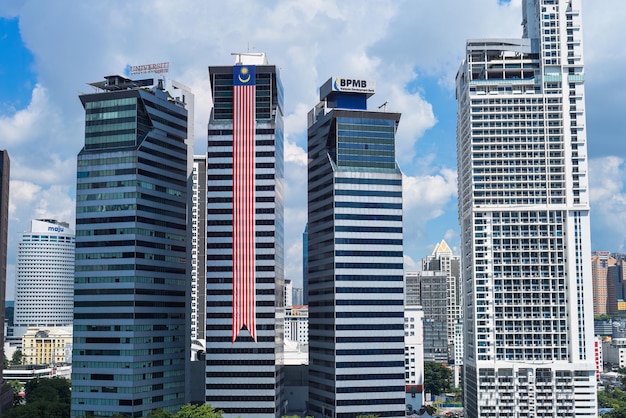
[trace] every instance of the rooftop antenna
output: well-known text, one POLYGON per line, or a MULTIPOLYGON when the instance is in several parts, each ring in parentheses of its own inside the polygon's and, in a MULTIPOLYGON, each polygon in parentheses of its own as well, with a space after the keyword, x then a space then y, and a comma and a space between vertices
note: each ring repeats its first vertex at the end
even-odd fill
POLYGON ((382 107, 384 113, 386 110, 386 106, 387 108, 388 101, 385 101, 382 105, 378 106, 379 111, 382 107))

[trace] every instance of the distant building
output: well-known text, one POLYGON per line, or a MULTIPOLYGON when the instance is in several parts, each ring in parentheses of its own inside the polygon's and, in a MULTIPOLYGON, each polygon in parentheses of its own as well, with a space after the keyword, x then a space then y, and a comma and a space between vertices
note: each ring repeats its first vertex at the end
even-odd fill
POLYGON ((285 279, 284 292, 284 306, 287 307, 293 306, 293 284, 291 280, 287 279, 285 279))
POLYGON ((309 340, 309 328, 308 323, 309 321, 308 306, 285 306, 285 325, 284 329, 285 335, 285 340, 296 341, 302 344, 308 344, 309 340))
POLYGON ((447 273, 440 271, 405 272, 405 300, 406 306, 420 305, 423 310, 423 333, 424 343, 423 348, 425 361, 433 361, 443 364, 449 364, 449 350, 447 330, 448 320, 448 286, 448 277, 447 273))
POLYGON ((616 309, 615 287, 609 276, 609 267, 616 265, 616 259, 610 256, 610 252, 606 251, 597 251, 592 253, 592 259, 591 263, 592 271, 593 293, 593 300, 594 316, 607 314, 616 309))
POLYGON ((602 344, 602 354, 604 363, 611 367, 622 368, 626 367, 626 338, 613 338, 613 339, 604 341, 602 344))
POLYGON ((407 412, 419 411, 423 404, 424 372, 424 342, 423 327, 424 313, 420 306, 405 306, 404 326, 405 332, 405 369, 406 391, 406 404, 407 412))
POLYGON ((17 265, 13 337, 21 337, 29 327, 64 327, 70 334, 73 323, 74 291, 75 237, 74 231, 70 229, 68 223, 47 219, 31 220, 30 230, 21 234, 17 251, 17 265))
POLYGON ((49 365, 71 363, 72 333, 64 329, 56 328, 46 329, 33 327, 28 329, 22 337, 22 346, 23 364, 28 365, 49 365))
POLYGON ((445 240, 443 240, 436 245, 431 254, 422 260, 422 271, 442 272, 446 273, 447 325, 448 355, 448 364, 454 364, 455 340, 455 329, 462 316, 462 289, 460 255, 454 255, 445 240))
POLYGON ((292 301, 293 305, 304 305, 304 301, 303 290, 302 288, 295 288, 294 286, 292 293, 292 301))

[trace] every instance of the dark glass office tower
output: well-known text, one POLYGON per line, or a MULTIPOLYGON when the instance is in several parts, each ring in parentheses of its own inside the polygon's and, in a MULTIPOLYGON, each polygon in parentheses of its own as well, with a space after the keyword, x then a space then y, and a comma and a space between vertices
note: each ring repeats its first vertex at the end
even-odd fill
POLYGON ((188 155, 187 111, 183 102, 174 98, 164 89, 162 79, 154 86, 154 79, 134 80, 119 76, 109 76, 102 82, 92 83, 98 92, 79 96, 86 113, 85 144, 78 156, 77 187, 73 371, 72 378, 72 416, 110 416, 116 414, 141 417, 158 408, 174 411, 187 402, 185 381, 190 353, 190 330, 188 305, 190 289, 188 203, 191 170, 188 155))
MULTIPOLYGON (((6 269, 7 267, 7 252, 8 218, 10 160, 7 150, 0 150, 0 318, 1 324, 4 324, 5 314, 6 269)), ((0 416, 5 408, 11 405, 11 397, 1 395, 5 393, 10 393, 11 391, 5 392, 5 380, 0 375, 0 416)), ((4 358, 4 332, 0 337, 0 358, 4 358)))
POLYGON ((206 360, 206 402, 223 411, 226 417, 281 417, 286 407, 282 392, 283 385, 284 283, 284 222, 283 193, 284 187, 283 156, 283 93, 277 67, 267 63, 264 54, 238 54, 236 66, 211 66, 209 70, 213 105, 208 128, 207 187, 206 360))
POLYGON ((320 102, 308 115, 308 279, 309 311, 309 412, 316 417, 353 418, 360 414, 373 414, 380 417, 405 417, 403 237, 402 218, 402 175, 395 159, 395 135, 401 114, 367 110, 366 100, 375 90, 371 81, 332 78, 320 88, 320 102))

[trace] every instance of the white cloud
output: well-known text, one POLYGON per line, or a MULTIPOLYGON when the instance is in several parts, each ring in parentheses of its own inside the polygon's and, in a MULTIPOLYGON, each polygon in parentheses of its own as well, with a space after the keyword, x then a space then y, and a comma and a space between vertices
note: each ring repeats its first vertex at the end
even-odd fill
POLYGON ((57 122, 56 118, 50 114, 50 104, 47 95, 46 89, 38 83, 32 92, 32 97, 28 106, 24 109, 18 110, 11 114, 7 115, 0 115, 0 138, 2 138, 4 147, 15 145, 24 145, 43 133, 48 128, 47 124, 53 119, 52 122, 57 122))
POLYGON ((589 171, 591 203, 591 217, 597 236, 592 235, 594 250, 626 251, 626 193, 624 185, 626 184, 626 163, 623 157, 609 156, 589 160, 589 171))
POLYGON ((444 211, 444 207, 457 193, 457 176, 456 171, 446 168, 442 168, 439 174, 431 175, 411 176, 403 175, 403 196, 405 213, 419 214, 420 221, 427 221, 435 218, 441 215, 444 211))
POLYGON ((11 180, 9 187, 10 194, 9 203, 9 219, 12 221, 27 221, 28 219, 21 218, 28 213, 23 210, 25 207, 31 205, 36 200, 37 196, 42 189, 42 187, 31 182, 18 180, 11 180))

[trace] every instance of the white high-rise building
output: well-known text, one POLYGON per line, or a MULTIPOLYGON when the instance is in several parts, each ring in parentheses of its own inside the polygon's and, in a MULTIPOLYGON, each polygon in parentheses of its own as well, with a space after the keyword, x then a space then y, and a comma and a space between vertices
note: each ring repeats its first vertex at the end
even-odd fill
POLYGON ((206 159, 206 155, 194 155, 193 160, 192 194, 192 229, 191 272, 192 278, 191 301, 191 338, 194 339, 204 340, 205 336, 206 316, 206 216, 207 202, 206 159))
POLYGON ((457 139, 459 198, 465 307, 464 396, 467 417, 596 417, 596 386, 594 356, 592 286, 584 90, 584 70, 582 54, 581 0, 523 0, 523 39, 480 39, 467 41, 467 55, 457 75, 458 122, 457 139))
POLYGON ((423 404, 424 380, 424 335, 423 330, 424 312, 420 306, 414 305, 407 305, 405 308, 404 318, 405 340, 405 370, 406 392, 406 404, 407 412, 419 411, 423 404))
POLYGON ((67 223, 51 220, 42 219, 32 220, 30 230, 21 234, 18 244, 14 323, 14 337, 21 337, 26 331, 28 327, 64 327, 71 331, 73 319, 74 285, 75 235, 67 223))

